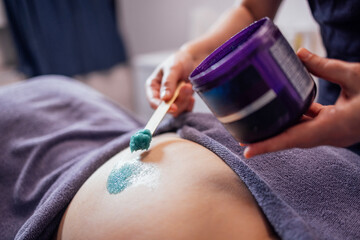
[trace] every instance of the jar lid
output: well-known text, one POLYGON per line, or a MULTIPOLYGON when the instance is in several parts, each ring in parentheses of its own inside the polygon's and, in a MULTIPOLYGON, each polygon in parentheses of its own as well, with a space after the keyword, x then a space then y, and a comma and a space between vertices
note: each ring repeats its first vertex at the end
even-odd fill
MULTIPOLYGON (((221 77, 232 72, 236 74, 246 67, 248 61, 252 54, 256 53, 258 49, 260 49, 264 42, 268 41, 272 36, 276 29, 276 27, 268 17, 262 19, 253 23, 235 35, 215 50, 198 65, 190 75, 189 79, 193 85, 194 89, 198 89, 206 86, 206 85, 215 81, 221 81, 221 77)), ((222 80, 226 82, 226 79, 222 80)))

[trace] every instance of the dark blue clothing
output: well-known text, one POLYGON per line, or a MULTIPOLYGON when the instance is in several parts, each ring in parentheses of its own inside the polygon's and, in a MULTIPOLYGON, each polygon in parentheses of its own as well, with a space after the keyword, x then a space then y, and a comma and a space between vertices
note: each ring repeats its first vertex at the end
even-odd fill
MULTIPOLYGON (((360 62, 360 0, 309 0, 309 4, 313 15, 320 27, 323 43, 327 53, 327 57, 338 59, 350 62, 360 62)), ((323 79, 319 79, 319 89, 318 102, 324 105, 331 105, 335 103, 340 93, 341 89, 339 85, 331 83, 323 79)), ((360 144, 357 144, 350 147, 351 150, 360 155, 360 144)))
POLYGON ((327 52, 327 56, 330 58, 334 58, 352 62, 360 62, 360 1, 356 0, 309 0, 309 3, 313 16, 320 26, 321 33, 324 45, 327 52))
MULTIPOLYGON (((327 57, 352 62, 360 62, 360 0, 309 0, 309 4, 313 15, 320 27, 323 43, 327 53, 327 57)), ((321 79, 320 78, 318 102, 325 105, 329 105, 334 104, 340 93, 340 87, 321 79)))
POLYGON ((124 45, 116 25, 115 10, 114 0, 25 0, 5 0, 5 5, 19 58, 19 70, 30 77, 33 76, 49 74, 58 74, 71 76, 109 68, 116 64, 126 61, 126 54, 124 45))
POLYGON ((360 62, 360 1, 356 0, 309 0, 310 8, 315 19, 320 25, 321 34, 328 57, 351 62, 360 62))

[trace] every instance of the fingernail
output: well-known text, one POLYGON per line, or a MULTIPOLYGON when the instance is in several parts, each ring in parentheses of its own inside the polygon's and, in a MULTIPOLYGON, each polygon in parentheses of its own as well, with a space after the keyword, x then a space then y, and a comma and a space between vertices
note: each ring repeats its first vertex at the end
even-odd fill
POLYGON ((160 92, 160 97, 162 98, 166 95, 168 91, 166 89, 162 89, 160 92))
POLYGON ((177 108, 173 105, 175 104, 172 104, 169 109, 169 112, 172 113, 176 112, 177 108))
POLYGON ((309 59, 311 56, 312 55, 311 52, 307 51, 309 50, 304 49, 300 49, 297 54, 299 58, 300 58, 305 61, 309 59))
POLYGON ((250 158, 249 151, 250 151, 249 147, 246 147, 243 153, 243 154, 245 158, 250 158))

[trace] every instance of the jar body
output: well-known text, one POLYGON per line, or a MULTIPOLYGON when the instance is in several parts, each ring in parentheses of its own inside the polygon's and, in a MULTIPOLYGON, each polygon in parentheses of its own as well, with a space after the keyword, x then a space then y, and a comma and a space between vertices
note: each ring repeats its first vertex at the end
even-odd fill
POLYGON ((268 18, 264 18, 246 28, 234 36, 208 56, 193 72, 189 78, 195 90, 208 106, 213 113, 237 141, 244 143, 251 143, 268 138, 280 132, 296 122, 308 108, 316 96, 316 86, 312 78, 279 30, 268 18))

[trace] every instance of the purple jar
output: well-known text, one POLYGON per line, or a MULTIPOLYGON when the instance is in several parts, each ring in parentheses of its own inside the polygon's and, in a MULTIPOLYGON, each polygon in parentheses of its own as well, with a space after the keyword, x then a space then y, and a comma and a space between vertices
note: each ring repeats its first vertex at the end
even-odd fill
POLYGON ((277 134, 297 121, 308 108, 316 96, 316 86, 312 78, 279 30, 269 18, 263 18, 249 26, 231 38, 207 57, 191 74, 189 78, 195 90, 208 106, 213 113, 238 142, 250 143, 262 140, 277 134))

